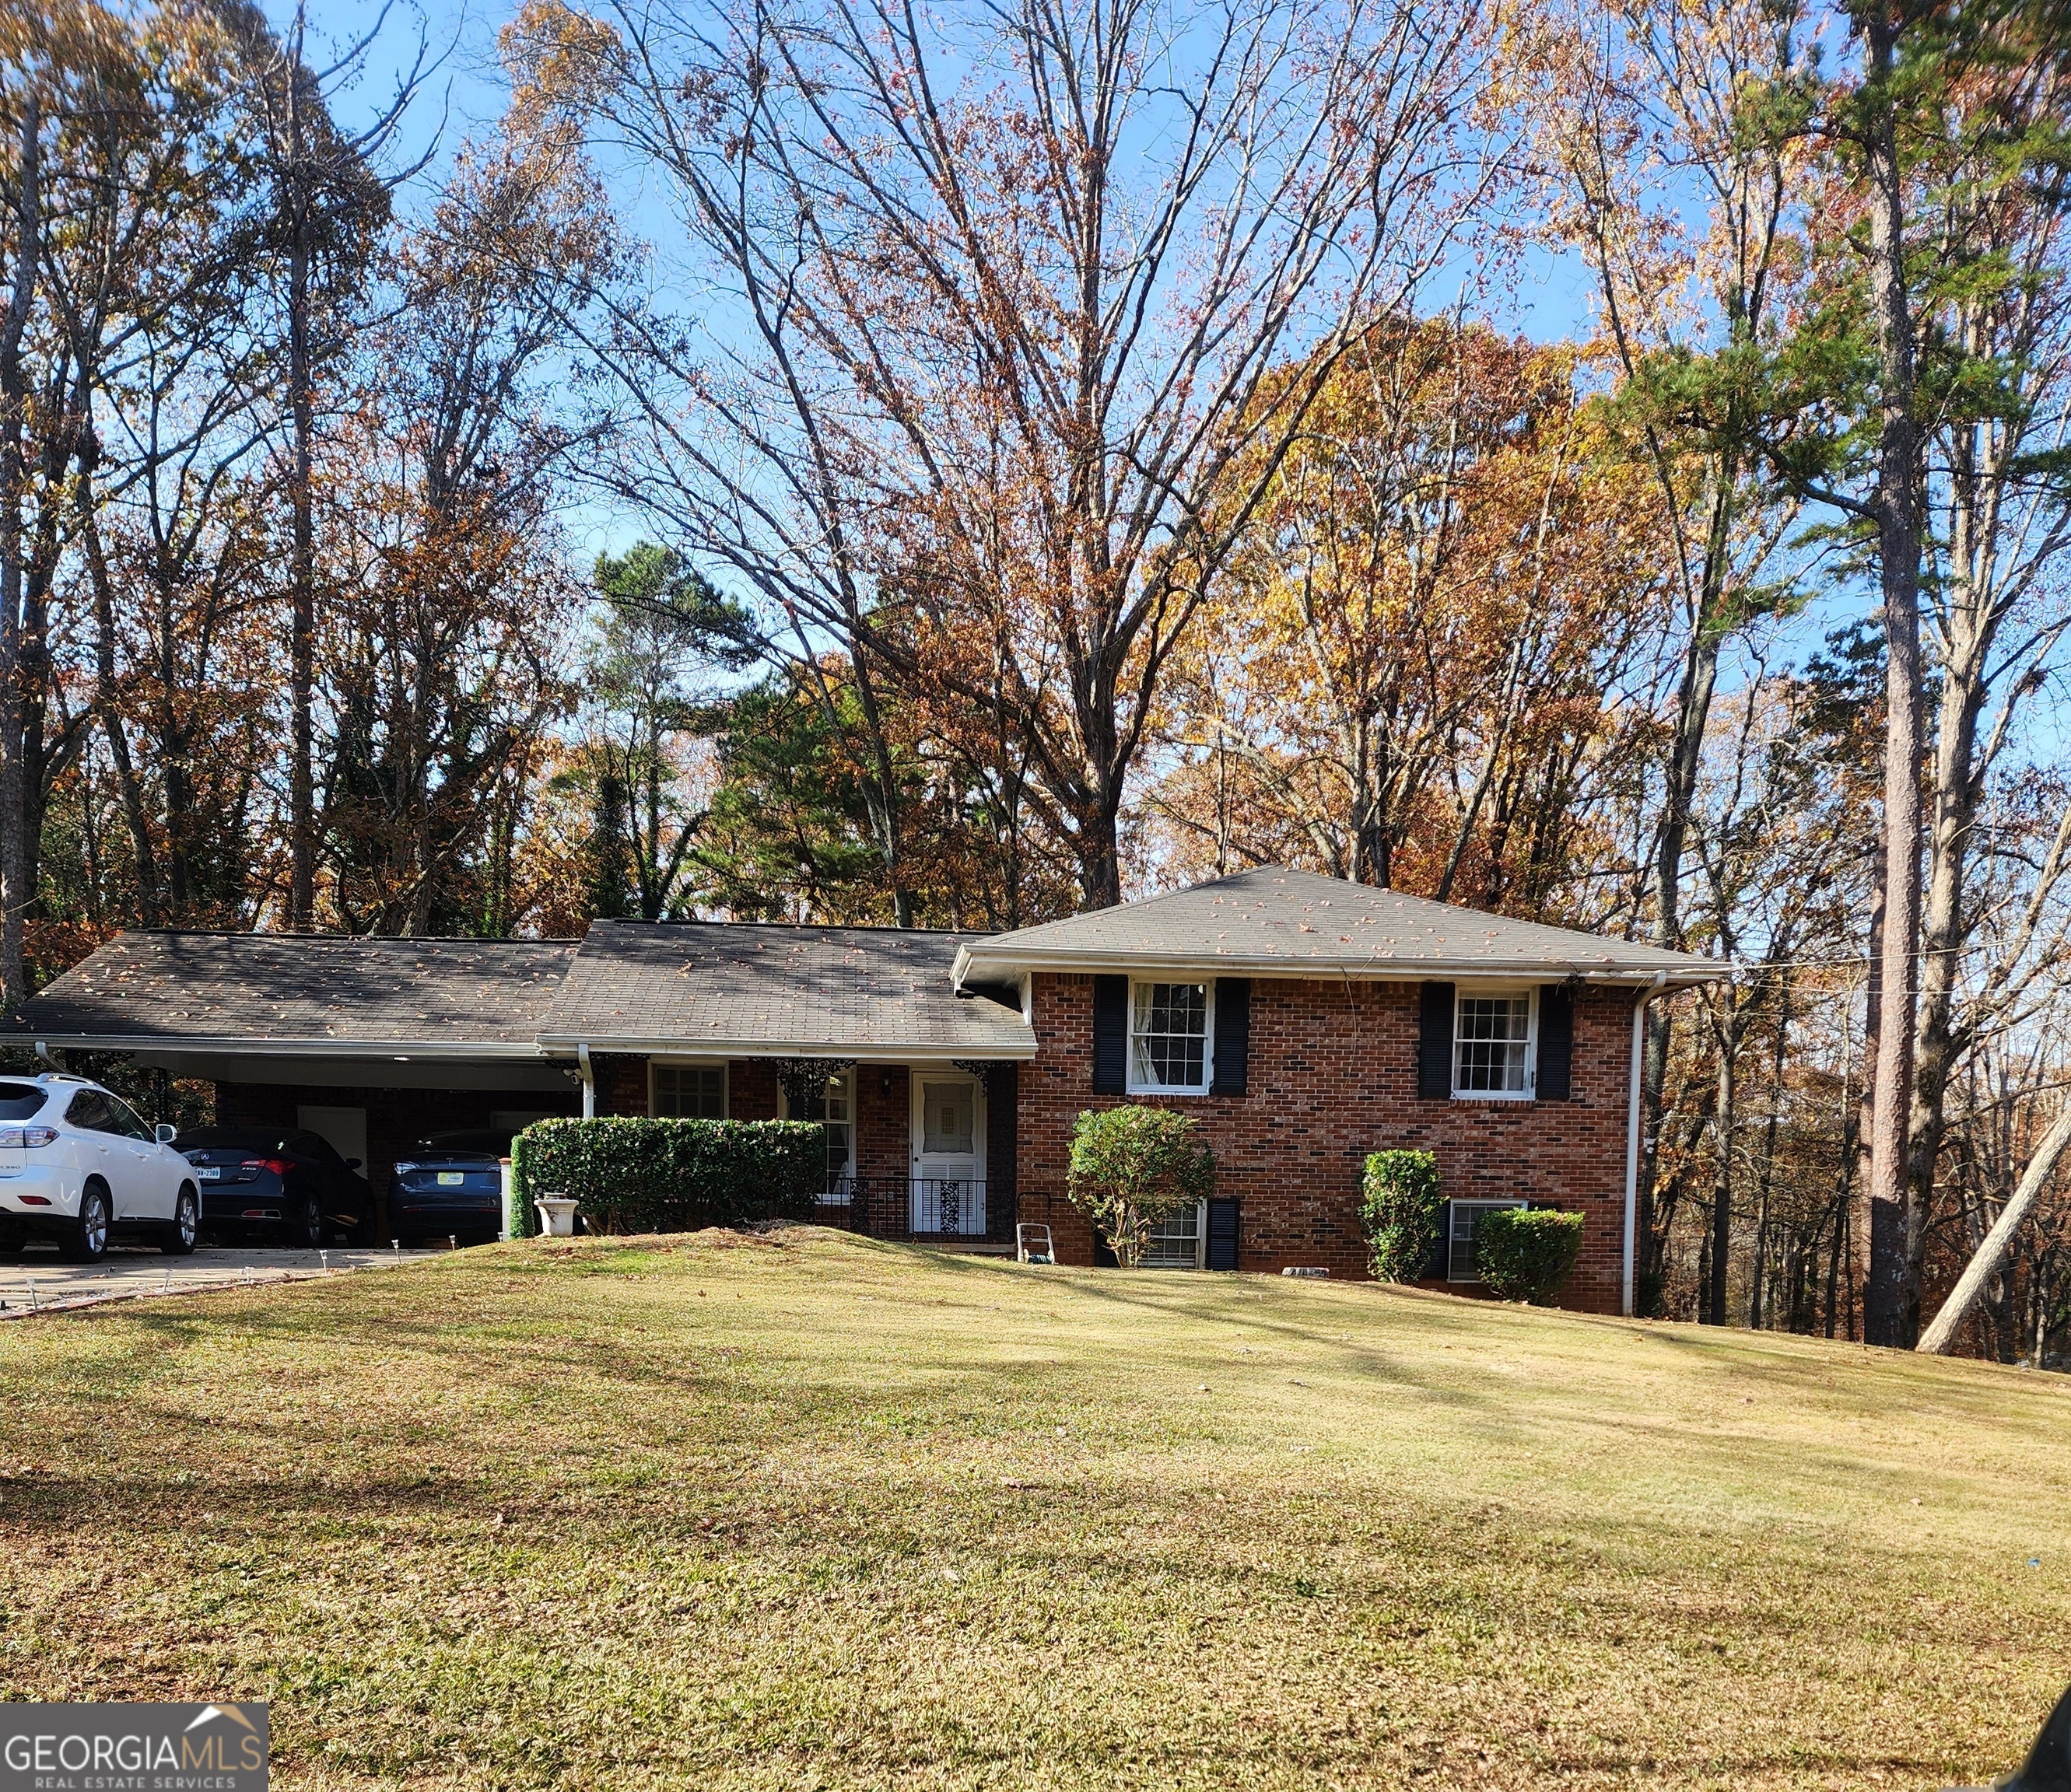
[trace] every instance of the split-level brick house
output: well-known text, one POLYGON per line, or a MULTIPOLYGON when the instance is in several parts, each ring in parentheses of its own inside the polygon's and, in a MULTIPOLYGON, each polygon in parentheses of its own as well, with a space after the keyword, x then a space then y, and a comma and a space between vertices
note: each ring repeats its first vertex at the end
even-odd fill
POLYGON ((221 1119, 307 1126, 365 1162, 378 1200, 388 1164, 420 1132, 575 1112, 824 1119, 830 1153, 823 1217, 884 1237, 1009 1249, 1017 1222, 1048 1224, 1064 1262, 1098 1262, 1098 1242, 1064 1194, 1071 1127, 1081 1111, 1128 1101, 1179 1107, 1199 1117, 1219 1160, 1216 1196, 1163 1229, 1152 1260, 1167 1267, 1365 1273, 1358 1212, 1363 1160, 1377 1148, 1431 1149, 1451 1205, 1434 1281, 1472 1286, 1474 1223, 1491 1204, 1548 1203, 1585 1214, 1581 1259, 1563 1299, 1593 1311, 1630 1310, 1640 1013, 1651 996, 1718 975, 1708 960, 1271 867, 1005 935, 712 923, 595 922, 580 943, 308 939, 165 932, 124 934, 31 1002, 19 1025, 47 1050, 125 1051, 141 1064, 215 1081, 221 1119))

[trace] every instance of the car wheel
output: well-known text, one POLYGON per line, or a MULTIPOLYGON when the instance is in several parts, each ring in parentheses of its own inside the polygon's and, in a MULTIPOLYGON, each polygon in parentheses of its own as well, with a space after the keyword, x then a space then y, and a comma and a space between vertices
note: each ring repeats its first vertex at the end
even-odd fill
POLYGON ((96 1262, 105 1257, 109 1242, 110 1217, 108 1192, 99 1182, 89 1181, 81 1193, 79 1213, 64 1241, 65 1255, 72 1262, 96 1262))
POLYGON ((185 1256, 194 1252, 199 1232, 199 1206, 198 1193, 191 1185, 182 1185, 177 1198, 174 1220, 162 1240, 161 1247, 165 1254, 185 1256))
POLYGON ((306 1197, 302 1208, 299 1242, 313 1250, 323 1248, 327 1240, 327 1228, 319 1197, 312 1194, 306 1197))
POLYGON ((17 1229, 0 1229, 0 1257, 18 1256, 23 1251, 26 1243, 26 1235, 17 1229))

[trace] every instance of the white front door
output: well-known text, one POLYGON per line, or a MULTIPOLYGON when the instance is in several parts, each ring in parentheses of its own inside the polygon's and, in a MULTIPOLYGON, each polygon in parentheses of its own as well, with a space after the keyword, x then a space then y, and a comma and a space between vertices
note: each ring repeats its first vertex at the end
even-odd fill
POLYGON ((984 1176, 985 1098, 978 1078, 966 1074, 917 1070, 912 1073, 913 1106, 909 1228, 916 1234, 982 1236, 986 1230, 984 1176))

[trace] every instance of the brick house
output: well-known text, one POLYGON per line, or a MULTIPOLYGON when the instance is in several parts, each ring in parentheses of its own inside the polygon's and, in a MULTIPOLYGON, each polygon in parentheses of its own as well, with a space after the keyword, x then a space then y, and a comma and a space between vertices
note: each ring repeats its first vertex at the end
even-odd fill
POLYGON ((1434 1283, 1472 1287, 1474 1224, 1491 1205, 1551 1204, 1586 1214, 1581 1262, 1563 1298, 1590 1311, 1630 1311, 1640 1014, 1651 996, 1719 975, 1707 960, 1270 867, 1112 909, 1003 935, 735 923, 596 922, 581 942, 433 942, 137 933, 114 940, 28 1004, 17 1025, 45 1050, 125 1051, 139 1064, 214 1081, 223 1117, 344 1129, 380 1196, 386 1165, 417 1132, 573 1111, 824 1120, 830 1156, 822 1217, 880 1236, 1007 1250, 1017 1221, 1050 1225, 1063 1262, 1098 1262, 1098 1242, 1064 1194, 1071 1125, 1081 1111, 1133 1100, 1197 1113, 1219 1160, 1216 1197, 1163 1229, 1152 1260, 1167 1267, 1365 1273, 1357 1213, 1361 1162, 1376 1148, 1432 1149, 1450 1204, 1434 1283))

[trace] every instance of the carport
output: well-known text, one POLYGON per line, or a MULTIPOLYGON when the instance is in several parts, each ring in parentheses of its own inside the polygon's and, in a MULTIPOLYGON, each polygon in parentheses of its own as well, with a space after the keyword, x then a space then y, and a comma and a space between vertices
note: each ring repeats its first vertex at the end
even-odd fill
POLYGON ((53 983, 19 1010, 10 1033, 60 1066, 68 1053, 121 1054, 136 1066, 215 1084, 219 1123, 300 1127, 365 1165, 382 1238, 387 1237, 391 1167, 414 1141, 435 1131, 506 1125, 580 1111, 574 1064, 547 1058, 537 1037, 578 947, 576 942, 242 935, 167 931, 126 932, 53 983))

